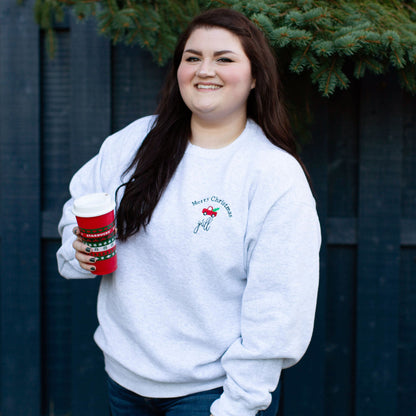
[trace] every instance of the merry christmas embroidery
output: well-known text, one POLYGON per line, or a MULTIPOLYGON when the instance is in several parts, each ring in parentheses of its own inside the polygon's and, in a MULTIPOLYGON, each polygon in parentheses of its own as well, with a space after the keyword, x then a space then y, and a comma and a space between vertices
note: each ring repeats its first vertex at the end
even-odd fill
POLYGON ((201 212, 203 216, 198 222, 194 229, 193 233, 197 234, 201 229, 205 231, 209 231, 214 220, 216 219, 221 207, 216 205, 220 205, 224 208, 228 215, 228 217, 232 217, 232 212, 230 207, 228 203, 222 199, 221 199, 216 196, 212 196, 196 200, 195 199, 192 203, 193 206, 198 206, 203 209, 199 212, 201 212), (211 201, 214 204, 210 205, 211 201))
POLYGON ((225 209, 227 213, 229 218, 233 217, 232 212, 230 205, 224 200, 214 195, 210 197, 207 197, 197 200, 192 201, 192 206, 196 206, 200 204, 205 204, 207 205, 211 203, 215 204, 220 205, 225 209))

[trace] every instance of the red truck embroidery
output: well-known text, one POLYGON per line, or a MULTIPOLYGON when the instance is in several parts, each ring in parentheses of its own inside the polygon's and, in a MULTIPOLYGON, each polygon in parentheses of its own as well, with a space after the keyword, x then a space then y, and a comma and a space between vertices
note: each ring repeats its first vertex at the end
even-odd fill
POLYGON ((208 206, 208 208, 204 208, 202 211, 203 215, 208 215, 212 217, 213 218, 217 216, 217 212, 219 209, 220 208, 215 208, 215 210, 212 206, 208 206))

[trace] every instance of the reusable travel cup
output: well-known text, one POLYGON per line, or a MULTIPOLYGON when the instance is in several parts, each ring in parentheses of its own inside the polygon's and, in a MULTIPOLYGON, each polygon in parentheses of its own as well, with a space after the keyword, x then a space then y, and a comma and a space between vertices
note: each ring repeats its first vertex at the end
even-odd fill
POLYGON ((116 270, 117 266, 115 220, 114 212, 115 204, 108 193, 92 193, 75 199, 72 211, 76 217, 82 239, 91 249, 90 255, 96 258, 94 265, 97 269, 91 273, 98 275, 103 275, 111 273, 116 270))

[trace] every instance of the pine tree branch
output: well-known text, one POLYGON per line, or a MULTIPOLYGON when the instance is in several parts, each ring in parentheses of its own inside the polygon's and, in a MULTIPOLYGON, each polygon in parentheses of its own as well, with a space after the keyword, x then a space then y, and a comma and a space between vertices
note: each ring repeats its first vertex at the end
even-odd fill
MULTIPOLYGON (((73 6, 77 4, 77 2, 73 0, 55 0, 59 3, 64 3, 64 4, 69 6, 73 6)), ((91 3, 100 3, 101 0, 82 0, 82 3, 88 4, 91 3)))
POLYGON ((218 0, 212 0, 217 3, 218 3, 222 6, 228 7, 230 5, 225 2, 226 1, 218 0))
POLYGON ((416 14, 416 9, 411 7, 411 6, 405 3, 404 2, 403 7, 408 9, 409 10, 413 13, 416 14))
MULTIPOLYGON (((416 92, 416 87, 413 74, 416 70, 416 1, 382 0, 290 0, 82 0, 36 0, 35 7, 36 22, 48 33, 48 44, 53 45, 53 33, 54 21, 61 17, 65 10, 73 10, 80 20, 95 13, 100 32, 111 38, 114 42, 137 43, 148 49, 158 63, 163 66, 171 55, 176 38, 189 20, 201 9, 224 7, 233 8, 242 12, 261 28, 278 55, 283 54, 286 58, 288 70, 311 78, 323 95, 330 95, 338 88, 346 88, 349 82, 342 69, 346 62, 353 62, 355 66, 353 77, 361 78, 367 70, 379 74, 394 68, 408 91, 416 92)), ((55 47, 49 45, 52 54, 55 47)))

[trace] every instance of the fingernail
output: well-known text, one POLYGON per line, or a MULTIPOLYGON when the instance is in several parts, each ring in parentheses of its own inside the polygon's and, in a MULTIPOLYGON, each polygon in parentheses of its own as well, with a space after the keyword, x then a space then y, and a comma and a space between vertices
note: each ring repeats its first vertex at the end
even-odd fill
POLYGON ((85 251, 88 253, 92 252, 91 251, 91 248, 90 247, 86 247, 85 251))
POLYGON ((77 230, 78 232, 77 228, 74 228, 72 231, 74 235, 77 235, 77 230))
POLYGON ((91 271, 95 271, 96 269, 97 268, 93 266, 91 267, 90 268, 91 271))
POLYGON ((92 258, 89 259, 89 260, 91 263, 95 263, 96 259, 92 257, 92 258))

